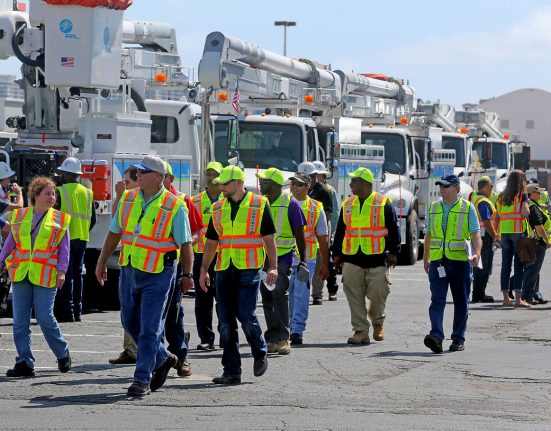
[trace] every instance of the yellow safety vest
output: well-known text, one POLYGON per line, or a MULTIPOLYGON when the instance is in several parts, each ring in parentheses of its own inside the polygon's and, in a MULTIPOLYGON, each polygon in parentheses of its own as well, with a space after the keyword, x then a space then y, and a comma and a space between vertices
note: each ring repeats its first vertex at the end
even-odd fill
POLYGON ((541 205, 547 205, 548 199, 548 193, 549 192, 545 191, 541 193, 540 198, 538 201, 538 203, 540 206, 540 210, 546 214, 547 215, 549 215, 549 211, 546 209, 541 208, 541 205))
POLYGON ((485 196, 480 194, 476 194, 476 196, 472 201, 476 210, 478 218, 480 225, 480 232, 481 236, 485 235, 486 231, 481 218, 478 207, 481 202, 485 202, 489 204, 491 211, 491 220, 492 224, 494 223, 496 210, 492 202, 489 198, 485 196))
POLYGON ((206 191, 204 191, 192 197, 192 201, 195 207, 201 216, 203 224, 205 227, 201 229, 200 233, 200 237, 199 241, 195 244, 194 249, 194 253, 203 253, 206 240, 205 236, 210 220, 212 216, 212 203, 206 191))
POLYGON ((164 268, 164 255, 169 252, 179 250, 172 236, 172 224, 173 218, 179 210, 181 204, 176 196, 164 188, 159 196, 148 205, 144 214, 143 205, 143 196, 138 188, 124 192, 119 205, 119 223, 122 229, 121 249, 119 263, 123 267, 130 263, 133 268, 149 273, 161 273, 164 268))
POLYGON ((443 232, 443 201, 437 201, 433 202, 430 207, 430 250, 429 257, 430 261, 435 261, 440 260, 444 257, 451 260, 464 261, 468 260, 465 241, 470 241, 471 233, 470 235, 468 215, 471 203, 461 198, 449 211, 447 220, 446 233, 443 232))
MULTIPOLYGON (((536 206, 539 208, 543 215, 545 220, 543 226, 548 236, 551 236, 551 217, 539 206, 539 202, 535 202, 531 200, 530 199, 529 206, 529 207, 536 206)), ((532 229, 530 223, 527 223, 528 236, 532 237, 534 235, 539 237, 535 231, 535 229, 532 229)))
POLYGON ((382 254, 385 250, 385 237, 388 236, 388 230, 385 225, 385 221, 384 208, 387 201, 387 197, 376 192, 373 192, 364 202, 360 211, 360 199, 356 196, 350 196, 342 204, 343 220, 346 226, 345 234, 342 249, 343 254, 348 255, 353 255, 357 253, 359 249, 366 255, 382 254))
POLYGON ((296 245, 294 234, 289 221, 288 213, 288 209, 292 196, 289 192, 283 192, 270 206, 276 229, 276 235, 277 255, 280 256, 284 255, 292 251, 296 245))
POLYGON ((92 216, 93 206, 93 194, 91 190, 78 183, 68 183, 57 187, 61 200, 61 211, 71 216, 71 221, 69 229, 71 240, 78 239, 85 241, 89 241, 89 233, 92 216))
POLYGON ((6 265, 12 282, 18 282, 24 280, 26 276, 32 284, 48 288, 55 287, 56 281, 58 257, 58 246, 70 225, 71 217, 67 214, 50 208, 40 223, 39 229, 33 245, 31 238, 31 233, 34 207, 13 210, 11 224, 11 230, 16 246, 6 260, 6 265))
POLYGON ((497 206, 496 208, 500 218, 499 223, 499 233, 503 234, 506 233, 521 233, 525 231, 526 227, 526 223, 525 219, 521 214, 522 203, 519 195, 515 196, 515 197, 512 205, 503 205, 501 197, 497 202, 497 206))
POLYGON ((304 233, 306 245, 306 260, 311 260, 315 259, 319 245, 317 240, 316 227, 319 220, 320 214, 323 209, 322 203, 307 196, 305 201, 303 201, 301 206, 306 219, 306 225, 304 229, 304 233))
POLYGON ((212 205, 212 223, 219 236, 218 247, 218 255, 215 270, 220 271, 227 269, 231 263, 240 270, 261 268, 264 264, 266 254, 264 244, 264 240, 260 230, 262 218, 267 201, 265 197, 248 192, 241 202, 235 218, 232 223, 231 216, 231 206, 227 198, 221 199, 212 205))

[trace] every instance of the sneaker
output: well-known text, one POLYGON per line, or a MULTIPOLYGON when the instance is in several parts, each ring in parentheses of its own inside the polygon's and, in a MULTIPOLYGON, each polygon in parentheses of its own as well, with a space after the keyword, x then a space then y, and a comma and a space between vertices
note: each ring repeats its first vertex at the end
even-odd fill
POLYGON ((278 344, 276 343, 268 343, 267 349, 267 353, 277 353, 278 351, 278 344))
POLYGON ((66 373, 71 369, 72 361, 70 354, 68 354, 67 357, 63 358, 57 360, 58 364, 58 368, 60 372, 65 373, 66 373))
POLYGON ((155 391, 164 385, 166 381, 167 376, 171 368, 175 367, 178 361, 176 356, 171 353, 169 355, 164 363, 159 367, 153 371, 150 386, 151 391, 155 391))
POLYGON ((263 375, 266 371, 268 367, 267 355, 265 355, 259 358, 255 358, 254 361, 253 370, 254 376, 259 377, 263 375))
POLYGON ((134 381, 127 391, 127 395, 130 397, 139 397, 151 394, 151 390, 149 385, 136 381, 134 381))
POLYGON ((314 298, 312 304, 313 305, 322 305, 323 303, 321 298, 314 298))
POLYGON ((360 331, 355 331, 354 335, 352 337, 348 338, 347 343, 350 344, 370 344, 370 339, 368 334, 366 331, 358 330, 360 331))
POLYGON ((109 363, 114 364, 136 364, 136 358, 132 355, 131 355, 129 351, 125 349, 124 351, 120 353, 118 357, 116 358, 109 359, 109 363))
POLYGON ((453 341, 450 346, 449 349, 450 352, 464 351, 465 348, 463 343, 457 341, 453 341))
POLYGON ((218 377, 213 377, 212 382, 216 384, 229 385, 237 385, 241 383, 241 376, 237 375, 229 375, 225 373, 218 377))
POLYGON ((215 347, 213 343, 201 343, 197 345, 196 349, 201 351, 214 350, 215 350, 215 347))
POLYGON ((178 360, 178 361, 175 367, 177 371, 177 375, 180 377, 187 377, 191 375, 192 374, 191 369, 190 363, 186 360, 178 360))
POLYGON ((303 343, 303 336, 297 333, 292 333, 290 336, 290 341, 292 346, 297 345, 302 345, 303 343))
POLYGON ((329 301, 337 301, 337 295, 336 293, 334 294, 330 294, 328 298, 329 301))
POLYGON ((383 324, 374 324, 373 327, 373 337, 376 341, 380 341, 384 340, 385 331, 384 330, 383 324))
POLYGON ((25 362, 20 362, 15 364, 15 366, 11 369, 7 370, 6 375, 8 377, 34 377, 35 375, 34 368, 29 367, 25 362))
POLYGON ((279 355, 286 355, 290 353, 291 351, 291 344, 289 340, 282 340, 278 345, 278 351, 277 351, 279 355))
POLYGON ((425 336, 424 341, 424 345, 430 349, 434 353, 443 353, 442 342, 435 337, 429 334, 425 336))

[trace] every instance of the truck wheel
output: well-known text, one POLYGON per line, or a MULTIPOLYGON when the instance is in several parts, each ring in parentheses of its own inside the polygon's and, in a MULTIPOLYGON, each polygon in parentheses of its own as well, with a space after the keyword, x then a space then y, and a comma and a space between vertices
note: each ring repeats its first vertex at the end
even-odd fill
POLYGON ((419 231, 417 214, 416 210, 412 210, 410 215, 407 219, 406 230, 406 243, 402 247, 400 255, 400 263, 407 265, 411 265, 415 264, 418 259, 419 253, 419 231))

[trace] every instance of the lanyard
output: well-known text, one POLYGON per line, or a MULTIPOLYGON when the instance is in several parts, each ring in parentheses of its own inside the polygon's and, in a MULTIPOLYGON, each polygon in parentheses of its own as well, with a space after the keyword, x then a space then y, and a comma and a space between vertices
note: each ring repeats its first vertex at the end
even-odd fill
POLYGON ((31 237, 37 228, 41 223, 43 219, 48 212, 47 210, 40 218, 33 228, 32 229, 30 233, 31 237))

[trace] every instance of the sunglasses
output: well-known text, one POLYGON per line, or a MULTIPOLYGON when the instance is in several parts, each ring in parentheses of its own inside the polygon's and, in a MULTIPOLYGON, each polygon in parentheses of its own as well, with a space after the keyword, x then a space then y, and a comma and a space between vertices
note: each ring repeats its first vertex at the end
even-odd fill
POLYGON ((451 185, 451 184, 448 185, 444 185, 440 184, 438 185, 442 188, 446 188, 446 189, 452 186, 451 185))
POLYGON ((308 185, 302 182, 292 181, 291 180, 291 185, 294 186, 299 187, 306 186, 308 185))
POLYGON ((149 174, 150 173, 155 172, 155 171, 147 169, 137 169, 138 172, 143 175, 145 174, 149 174))

